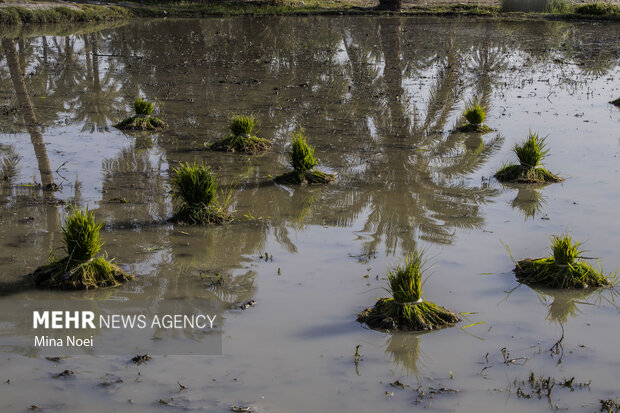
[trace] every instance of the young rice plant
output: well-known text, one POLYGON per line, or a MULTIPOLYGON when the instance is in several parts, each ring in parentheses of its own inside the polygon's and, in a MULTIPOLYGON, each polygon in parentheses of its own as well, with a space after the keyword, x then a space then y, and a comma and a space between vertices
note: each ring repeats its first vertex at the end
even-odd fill
POLYGON ((406 258, 404 265, 399 265, 392 271, 388 272, 388 291, 392 297, 379 299, 374 307, 366 309, 358 315, 358 321, 366 324, 373 329, 386 330, 398 330, 411 331, 430 330, 452 325, 461 320, 456 314, 431 302, 422 299, 422 253, 416 252, 406 258))
POLYGON ((536 134, 530 131, 526 140, 521 144, 514 144, 513 152, 517 157, 519 164, 510 163, 503 166, 496 172, 495 177, 500 182, 532 183, 555 182, 559 182, 564 179, 550 172, 542 166, 542 162, 549 152, 546 145, 546 138, 541 138, 536 134))
POLYGON ((275 182, 281 184, 325 184, 335 181, 335 176, 331 174, 327 174, 316 169, 318 162, 314 154, 314 149, 308 145, 304 130, 299 127, 293 134, 291 141, 291 148, 289 152, 289 164, 294 171, 275 178, 275 182))
POLYGON ((615 273, 611 277, 603 274, 601 268, 595 268, 590 264, 584 261, 582 255, 583 251, 579 249, 580 243, 574 242, 569 235, 554 236, 551 239, 551 256, 543 258, 531 259, 525 259, 517 262, 514 271, 520 282, 532 285, 541 285, 554 288, 582 288, 611 286, 615 281, 615 273))
POLYGON ((125 281, 134 278, 129 274, 125 273, 122 269, 105 258, 96 256, 103 245, 100 235, 100 230, 102 226, 95 221, 94 214, 87 209, 83 210, 73 208, 67 216, 61 229, 64 243, 64 248, 68 256, 60 260, 52 259, 50 263, 35 270, 31 275, 36 286, 43 288, 76 289, 85 289, 116 286, 125 281))
POLYGON ((253 131, 257 124, 257 120, 253 116, 235 115, 230 122, 229 127, 231 134, 227 137, 213 144, 208 147, 213 150, 233 152, 237 152, 254 153, 266 150, 271 147, 271 142, 267 139, 256 136, 253 131))
POLYGON ((154 109, 154 103, 145 100, 141 97, 135 98, 134 105, 135 115, 129 117, 114 125, 117 129, 132 131, 147 131, 158 130, 167 128, 167 124, 159 118, 151 115, 154 109))
POLYGON ((203 164, 193 164, 185 163, 174 169, 174 175, 171 180, 172 186, 171 192, 173 199, 178 202, 179 207, 172 220, 178 222, 198 224, 223 223, 229 221, 231 217, 225 212, 223 207, 219 203, 217 195, 217 182, 209 167, 203 164))

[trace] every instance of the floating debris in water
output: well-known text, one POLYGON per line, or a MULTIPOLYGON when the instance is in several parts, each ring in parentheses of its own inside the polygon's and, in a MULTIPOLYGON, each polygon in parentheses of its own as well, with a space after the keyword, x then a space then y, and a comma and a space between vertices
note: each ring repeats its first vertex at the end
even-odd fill
POLYGON ((239 306, 240 309, 243 310, 247 309, 256 305, 256 301, 252 299, 252 300, 249 301, 239 306))
POLYGON ((45 359, 51 362, 57 363, 68 357, 54 356, 56 357, 45 357, 45 359))
POLYGON ((599 411, 603 412, 612 413, 620 413, 620 403, 616 400, 612 399, 608 399, 606 400, 600 400, 600 406, 601 406, 599 411))
POLYGON ((553 390, 556 385, 563 388, 567 388, 571 391, 579 389, 589 389, 592 382, 575 383, 575 377, 558 380, 552 377, 536 376, 532 370, 526 380, 515 379, 513 383, 516 389, 516 393, 517 397, 527 399, 536 398, 540 399, 544 397, 550 398, 553 390))
POLYGON ((152 357, 146 354, 142 355, 137 355, 130 360, 137 365, 142 365, 140 364, 145 363, 148 361, 152 360, 152 357))
POLYGON ((405 387, 409 387, 408 385, 404 385, 403 383, 398 380, 395 381, 390 383, 389 384, 393 387, 399 387, 403 389, 405 389, 405 387))
POLYGON ((67 369, 62 372, 58 374, 53 376, 55 378, 65 377, 69 377, 74 375, 77 374, 73 371, 67 369))

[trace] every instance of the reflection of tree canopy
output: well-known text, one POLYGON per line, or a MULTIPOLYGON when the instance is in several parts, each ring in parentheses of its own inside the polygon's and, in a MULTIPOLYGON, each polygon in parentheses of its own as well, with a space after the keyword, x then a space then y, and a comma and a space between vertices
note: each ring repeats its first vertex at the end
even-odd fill
MULTIPOLYGON (((506 70, 514 67, 566 74, 567 69, 556 61, 572 61, 582 70, 597 74, 608 73, 617 63, 618 26, 604 25, 581 30, 582 26, 556 22, 523 23, 438 21, 396 18, 246 18, 149 21, 79 35, 22 37, 15 44, 23 79, 32 96, 40 134, 55 123, 79 123, 83 132, 114 133, 108 126, 126 110, 138 93, 157 100, 172 128, 152 142, 139 137, 114 158, 103 161, 104 201, 122 197, 133 180, 139 181, 134 195, 142 201, 104 208, 107 222, 164 219, 171 205, 162 199, 166 191, 165 164, 201 159, 212 165, 225 183, 236 179, 239 185, 235 200, 241 212, 269 218, 276 238, 290 252, 296 251, 290 231, 302 231, 305 224, 350 225, 360 219, 367 239, 364 250, 373 251, 383 242, 389 251, 412 248, 417 237, 439 243, 450 243, 457 228, 478 228, 484 223, 479 207, 497 194, 485 185, 472 184, 469 179, 503 144, 502 136, 449 133, 458 119, 464 100, 476 96, 494 110, 493 92, 517 83, 520 70, 506 70), (323 165, 339 173, 339 183, 310 195, 306 189, 289 191, 257 185, 287 163, 283 150, 294 124, 304 125, 323 165), (229 116, 237 112, 254 112, 261 120, 261 134, 275 138, 275 151, 255 160, 239 182, 240 157, 186 151, 224 134, 229 116)), ((0 61, 0 84, 2 108, 18 106, 7 60, 0 61)), ((0 123, 3 132, 26 132, 21 116, 9 110, 0 123)), ((238 258, 260 246, 269 229, 265 226, 261 237, 248 244, 238 258)))
POLYGON ((103 178, 103 202, 115 204, 122 203, 118 208, 104 208, 102 212, 113 216, 104 216, 100 218, 113 223, 137 221, 146 222, 165 220, 169 209, 166 195, 167 189, 162 169, 165 164, 165 159, 155 146, 150 136, 138 135, 133 138, 135 144, 123 148, 115 158, 102 160, 103 178))

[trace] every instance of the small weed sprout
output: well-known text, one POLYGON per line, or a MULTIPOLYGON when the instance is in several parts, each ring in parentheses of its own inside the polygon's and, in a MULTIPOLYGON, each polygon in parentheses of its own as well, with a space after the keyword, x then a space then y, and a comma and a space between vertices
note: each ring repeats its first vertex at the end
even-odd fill
POLYGON ((537 134, 530 131, 526 140, 521 144, 514 144, 513 152, 519 160, 519 164, 510 163, 503 166, 496 172, 495 177, 500 182, 534 183, 551 182, 559 182, 564 179, 550 172, 543 167, 542 161, 547 155, 549 151, 546 145, 546 138, 541 138, 537 134))
POLYGON ((398 330, 411 331, 430 330, 452 325, 461 320, 456 314, 440 306, 422 299, 422 253, 416 252, 407 257, 404 265, 397 266, 393 271, 388 272, 388 291, 392 297, 379 299, 373 308, 368 308, 359 314, 357 320, 362 323, 366 323, 370 328, 382 330, 398 330))
POLYGON ((514 271, 519 281, 527 284, 548 286, 554 288, 581 288, 610 286, 614 283, 615 273, 611 278, 603 274, 601 268, 595 268, 589 263, 582 261, 582 255, 583 251, 579 249, 580 243, 574 242, 570 236, 566 235, 558 236, 551 237, 551 257, 532 259, 525 259, 517 262, 514 271))
POLYGON ((457 130, 463 132, 487 133, 493 130, 487 126, 483 124, 486 117, 486 107, 476 98, 474 98, 466 104, 465 110, 461 116, 468 122, 456 128, 457 130))
POLYGON ((135 115, 129 117, 114 125, 117 129, 132 131, 147 131, 165 129, 168 125, 159 118, 151 115, 154 109, 154 103, 147 101, 141 97, 135 98, 134 105, 135 115))
POLYGON ((42 288, 77 289, 85 289, 116 286, 123 282, 134 278, 129 274, 125 273, 122 269, 105 258, 96 256, 103 245, 100 235, 100 230, 102 226, 95 221, 94 214, 87 209, 83 210, 73 208, 65 220, 62 230, 64 248, 69 256, 57 261, 52 254, 50 263, 35 270, 31 275, 36 286, 42 288))
POLYGON ((224 223, 232 219, 224 210, 218 200, 217 193, 217 183, 209 167, 201 163, 200 165, 185 163, 174 169, 174 175, 171 180, 172 186, 171 194, 174 200, 179 202, 180 206, 172 220, 178 222, 197 224, 224 223))
POLYGON ((335 175, 323 173, 315 168, 318 162, 314 154, 314 149, 309 146, 303 128, 299 128, 292 134, 291 144, 291 148, 289 152, 289 164, 294 171, 275 178, 275 182, 281 184, 324 184, 333 182, 335 179, 335 175))
POLYGON ((253 131, 258 122, 253 116, 239 115, 235 115, 230 122, 229 127, 231 134, 227 137, 215 143, 208 146, 211 150, 234 152, 254 153, 266 150, 270 148, 272 144, 269 140, 256 136, 253 131))

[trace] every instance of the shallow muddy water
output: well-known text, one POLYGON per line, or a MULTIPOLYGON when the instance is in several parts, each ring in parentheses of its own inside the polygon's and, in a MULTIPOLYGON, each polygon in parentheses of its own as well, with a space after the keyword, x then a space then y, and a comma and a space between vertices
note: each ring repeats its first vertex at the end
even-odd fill
POLYGON ((24 411, 34 404, 48 411, 230 411, 235 404, 266 412, 384 412, 426 407, 430 411, 599 411, 599 400, 619 398, 620 362, 617 351, 619 311, 613 291, 559 293, 517 285, 506 245, 516 259, 546 255, 550 236, 567 231, 609 272, 619 268, 620 110, 607 102, 620 96, 619 24, 548 22, 502 22, 461 19, 334 17, 245 18, 143 21, 108 27, 77 27, 74 34, 55 29, 3 38, 0 66, 0 223, 1 303, 52 300, 122 300, 156 307, 158 302, 203 300, 222 311, 222 356, 157 356, 139 367, 128 361, 140 351, 110 355, 76 355, 55 363, 19 344, 31 332, 2 322, 0 330, 0 411, 24 411), (113 290, 54 292, 19 289, 18 281, 48 259, 51 248, 61 255, 60 225, 68 204, 88 205, 104 223, 105 251, 138 279, 113 290), (385 294, 385 272, 416 247, 426 250, 430 268, 424 288, 425 298, 467 315, 457 327, 424 334, 385 334, 364 328, 355 321, 357 313, 385 294), (175 208, 168 194, 171 169, 183 162, 204 161, 215 170, 224 188, 233 188, 232 205, 237 221, 224 226, 190 227, 167 223, 175 208), (567 179, 545 187, 503 186, 491 177, 531 129, 546 138, 551 152, 545 166, 567 179), (287 141, 296 124, 305 128, 323 169, 338 175, 335 185, 293 188, 270 184, 271 178, 287 171, 287 141), (225 136, 229 118, 236 113, 253 113, 260 120, 260 135, 274 140, 273 150, 256 157, 206 151, 203 145, 225 136), (124 134, 111 126, 128 113, 137 94, 155 100, 170 129, 156 134, 124 134), (477 96, 489 106, 487 124, 496 130, 486 135, 452 133, 467 100, 477 96), (530 373, 558 380, 550 396, 536 394, 527 383, 530 373), (560 386, 561 379, 575 377, 573 389, 560 386), (52 377, 66 369, 76 372, 72 377, 52 377), (238 306, 253 299, 257 305, 241 311, 238 306), (35 186, 53 184, 61 188, 54 192, 35 186), (360 345, 361 361, 354 363, 355 347, 360 345), (221 273, 220 285, 208 276, 221 273))

